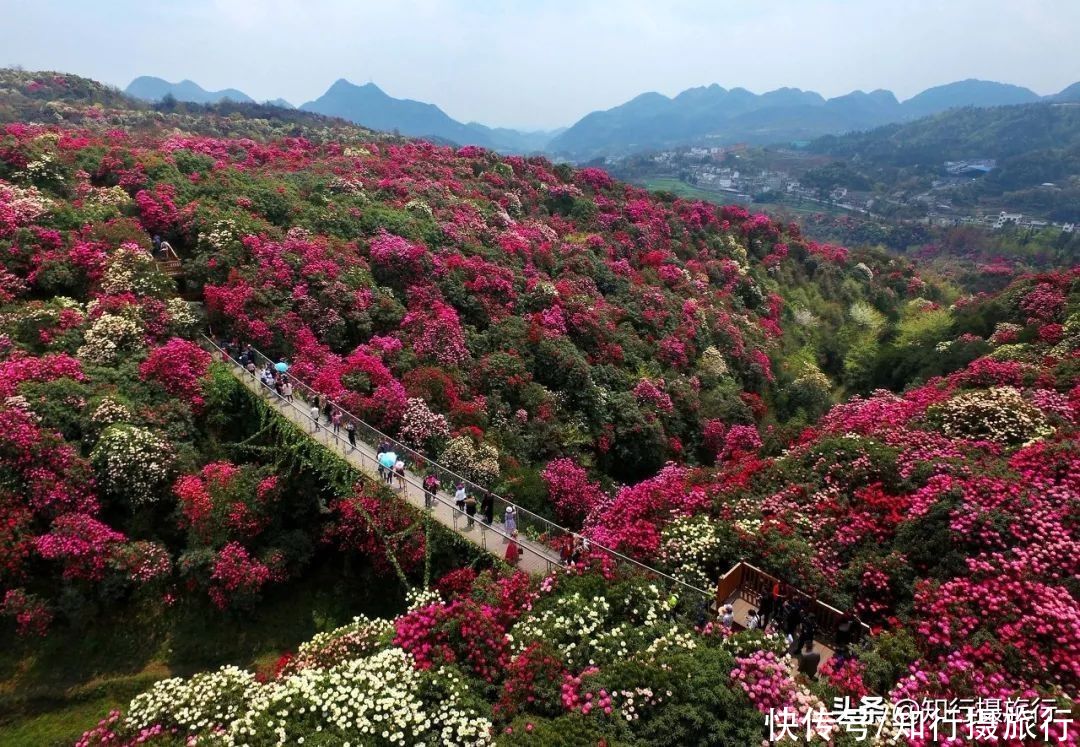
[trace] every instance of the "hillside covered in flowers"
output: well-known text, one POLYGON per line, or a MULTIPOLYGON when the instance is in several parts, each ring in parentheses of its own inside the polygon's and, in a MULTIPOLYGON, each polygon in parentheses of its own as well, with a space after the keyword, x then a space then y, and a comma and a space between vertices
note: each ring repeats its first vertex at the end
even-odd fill
MULTIPOLYGON (((73 734, 84 744, 181 744, 188 735, 233 744, 761 744, 769 709, 829 707, 836 696, 1046 698, 1067 712, 1080 682, 1079 536, 1080 274, 1076 268, 1015 277, 1004 291, 972 296, 883 251, 819 244, 760 213, 647 194, 600 171, 384 137, 331 120, 257 110, 153 110, 79 78, 4 71, 0 87, 0 603, 0 720, 35 736, 27 720, 60 703, 91 702, 73 734), (719 626, 703 600, 593 553, 543 579, 530 579, 429 525, 376 482, 343 468, 271 413, 196 343, 203 332, 288 360, 292 374, 377 427, 473 480, 602 544, 706 589, 743 559, 872 626, 855 656, 809 680, 792 673, 781 637, 719 626), (182 268, 171 278, 153 258, 155 237, 176 249, 182 268), (102 650, 73 672, 62 651, 80 638, 102 650)), ((826 722, 817 741, 850 739, 826 722)))

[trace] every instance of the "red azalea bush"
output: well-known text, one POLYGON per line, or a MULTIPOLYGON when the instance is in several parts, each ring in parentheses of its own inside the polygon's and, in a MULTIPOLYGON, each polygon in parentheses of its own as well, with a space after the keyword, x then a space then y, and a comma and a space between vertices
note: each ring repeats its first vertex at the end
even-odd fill
POLYGON ((211 361, 211 355, 195 343, 179 338, 173 337, 161 347, 154 348, 148 357, 140 366, 140 376, 145 380, 156 380, 171 395, 180 398, 189 404, 195 412, 201 412, 204 402, 201 390, 201 379, 205 376, 211 361))
POLYGON ((603 502, 606 496, 597 484, 589 480, 587 472, 571 459, 563 458, 549 462, 541 474, 560 521, 565 525, 578 526, 603 502))
POLYGON ((244 546, 237 542, 229 542, 215 555, 210 575, 209 595, 214 604, 221 610, 228 607, 250 605, 267 582, 271 580, 271 570, 267 565, 252 557, 244 546))
POLYGON ((417 521, 412 509, 397 498, 379 493, 377 487, 365 481, 359 481, 353 496, 334 501, 330 506, 332 519, 326 530, 324 539, 343 550, 352 550, 366 554, 382 573, 393 573, 392 561, 408 574, 423 564, 426 551, 426 542, 422 526, 417 521))

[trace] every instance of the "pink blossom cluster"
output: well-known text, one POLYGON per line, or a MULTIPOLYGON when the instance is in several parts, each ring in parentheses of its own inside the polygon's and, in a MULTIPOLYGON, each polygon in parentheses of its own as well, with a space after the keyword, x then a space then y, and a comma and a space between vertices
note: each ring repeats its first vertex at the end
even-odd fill
POLYGON ((763 713, 795 708, 797 689, 790 675, 790 668, 771 651, 760 650, 744 657, 735 657, 736 666, 730 674, 731 678, 746 694, 757 710, 763 713))
POLYGON ((146 360, 140 365, 139 372, 143 380, 155 380, 171 395, 180 398, 191 406, 194 412, 200 412, 204 404, 201 388, 201 381, 206 374, 211 361, 211 355, 195 343, 174 336, 163 345, 152 350, 146 360))
POLYGON ((691 515, 703 509, 709 502, 708 494, 703 487, 691 483, 692 471, 669 462, 656 476, 632 486, 623 487, 611 500, 600 502, 590 514, 585 523, 585 535, 604 546, 644 557, 653 557, 659 552, 661 531, 667 523, 682 515, 691 515))
POLYGON ((271 570, 257 559, 252 557, 243 545, 234 541, 227 544, 216 554, 211 574, 210 598, 219 609, 225 609, 233 604, 238 598, 255 596, 271 578, 271 570))
POLYGON ((586 471, 571 458, 562 458, 550 461, 540 475, 547 486, 548 493, 561 522, 571 526, 578 526, 599 507, 606 497, 600 487, 589 479, 586 471))

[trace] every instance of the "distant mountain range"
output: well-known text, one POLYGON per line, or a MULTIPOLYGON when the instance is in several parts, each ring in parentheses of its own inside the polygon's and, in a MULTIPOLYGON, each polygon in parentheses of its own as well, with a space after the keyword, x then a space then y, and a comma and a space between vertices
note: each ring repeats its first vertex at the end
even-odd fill
POLYGON ((808 140, 824 135, 864 130, 892 123, 910 121, 955 108, 1003 106, 1048 101, 1080 101, 1080 84, 1075 84, 1056 95, 1042 97, 1027 88, 987 81, 967 80, 930 88, 901 103, 890 91, 854 92, 831 99, 801 89, 785 88, 759 95, 740 88, 726 89, 716 85, 686 90, 672 99, 657 93, 647 93, 611 110, 592 112, 548 144, 547 151, 579 161, 690 144, 722 145, 740 142, 763 144, 808 140))
MULTIPOLYGON (((986 107, 1050 101, 1080 101, 1080 82, 1057 94, 1043 97, 1024 87, 972 79, 930 88, 901 103, 890 90, 857 91, 828 100, 816 92, 787 87, 757 95, 743 88, 726 89, 717 85, 689 89, 672 98, 651 91, 608 110, 592 112, 567 129, 529 132, 456 121, 434 104, 391 97, 373 83, 357 85, 340 78, 322 96, 299 107, 303 110, 339 117, 370 128, 457 145, 472 144, 503 152, 524 153, 543 152, 578 162, 651 150, 697 144, 723 145, 739 142, 762 144, 808 140, 824 135, 866 130, 886 124, 909 121, 957 107, 986 107)), ((140 99, 158 100, 169 94, 179 100, 210 104, 226 98, 248 103, 254 100, 239 90, 207 91, 188 79, 177 84, 146 76, 134 79, 125 92, 140 99)), ((291 108, 287 101, 279 99, 268 103, 291 108)))
MULTIPOLYGON (((148 101, 158 101, 171 94, 175 100, 203 104, 215 104, 227 99, 239 103, 256 103, 254 99, 241 91, 231 88, 218 91, 207 91, 191 80, 184 80, 178 83, 172 83, 153 76, 140 76, 133 80, 125 90, 128 95, 148 101)), ((262 103, 290 109, 294 106, 283 99, 279 98, 262 103)))
POLYGON ((477 123, 464 124, 453 119, 434 104, 391 97, 373 83, 358 86, 344 79, 338 79, 320 98, 302 105, 301 109, 331 116, 337 116, 372 129, 398 132, 403 135, 434 139, 451 143, 477 145, 504 152, 528 152, 541 151, 553 135, 546 132, 526 132, 503 128, 490 128, 477 123))

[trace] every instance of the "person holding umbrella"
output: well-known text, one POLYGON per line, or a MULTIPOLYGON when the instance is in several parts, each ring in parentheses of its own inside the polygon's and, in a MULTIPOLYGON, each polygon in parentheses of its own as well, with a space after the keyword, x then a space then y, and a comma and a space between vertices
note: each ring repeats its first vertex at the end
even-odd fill
POLYGON ((287 373, 289 366, 286 361, 285 358, 281 358, 278 362, 273 365, 276 371, 282 374, 287 373))
POLYGON ((392 484, 393 480, 395 466, 398 460, 397 454, 392 451, 386 451, 377 458, 381 468, 380 471, 384 480, 388 484, 392 484))

